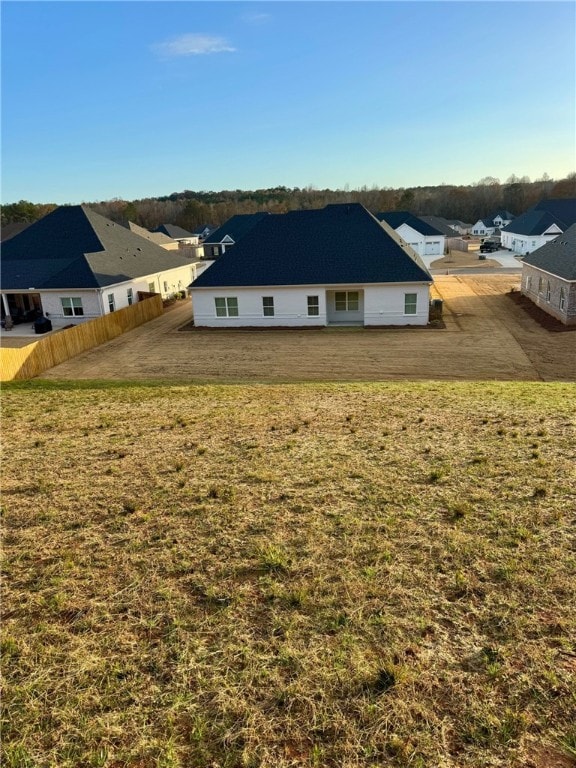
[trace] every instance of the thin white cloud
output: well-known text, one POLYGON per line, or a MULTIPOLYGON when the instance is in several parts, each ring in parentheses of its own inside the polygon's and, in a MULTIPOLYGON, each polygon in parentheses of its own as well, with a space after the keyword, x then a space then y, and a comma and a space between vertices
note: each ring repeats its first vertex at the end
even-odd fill
POLYGON ((233 52, 237 50, 230 45, 226 39, 222 37, 199 34, 186 34, 165 42, 154 44, 152 47, 156 54, 162 57, 175 57, 212 54, 226 52, 233 52))
POLYGON ((247 13, 242 16, 242 21, 248 24, 253 24, 255 25, 267 23, 272 18, 271 14, 266 13, 262 12, 250 12, 252 13, 247 13))

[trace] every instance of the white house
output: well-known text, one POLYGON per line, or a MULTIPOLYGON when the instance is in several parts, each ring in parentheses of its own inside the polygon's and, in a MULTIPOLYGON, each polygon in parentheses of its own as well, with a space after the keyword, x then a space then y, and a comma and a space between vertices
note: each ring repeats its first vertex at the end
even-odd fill
POLYGON ((2 317, 10 316, 15 323, 32 321, 37 315, 46 315, 58 326, 72 322, 76 323, 107 314, 137 301, 139 292, 160 293, 164 299, 185 290, 196 275, 197 266, 175 251, 169 251, 92 211, 84 205, 60 207, 3 244, 0 283, 2 317))
POLYGON ((563 233, 523 258, 521 292, 542 309, 566 325, 576 325, 576 224, 573 224, 563 233))
POLYGON ((576 222, 576 198, 562 198, 560 199, 546 199, 539 202, 523 214, 514 219, 501 233, 501 242, 503 247, 522 255, 531 253, 557 237, 569 227, 576 222))
POLYGON ((392 212, 383 212, 375 214, 376 218, 381 222, 385 222, 420 256, 431 256, 436 255, 440 257, 444 254, 446 245, 446 237, 440 230, 429 223, 407 211, 396 211, 392 212))
POLYGON ((476 236, 490 236, 494 234, 496 230, 500 230, 509 224, 514 219, 514 215, 510 211, 502 210, 494 213, 487 218, 478 220, 472 227, 471 233, 476 236))
POLYGON ((203 257, 210 260, 215 259, 222 255, 230 248, 242 239, 263 217, 268 215, 265 211, 252 214, 237 214, 226 221, 223 225, 207 234, 204 240, 203 247, 203 257))
POLYGON ((382 224, 360 204, 337 204, 320 209, 266 215, 231 249, 221 256, 190 287, 195 325, 213 327, 314 327, 330 325, 399 326, 427 324, 429 313, 429 293, 432 277, 417 254, 386 224, 382 224))

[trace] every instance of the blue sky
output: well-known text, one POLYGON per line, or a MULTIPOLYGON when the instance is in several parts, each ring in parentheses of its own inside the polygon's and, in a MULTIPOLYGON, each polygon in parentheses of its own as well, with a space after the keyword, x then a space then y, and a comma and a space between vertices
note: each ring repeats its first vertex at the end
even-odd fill
POLYGON ((505 181, 510 175, 561 178, 576 168, 575 5, 571 2, 307 2, 114 2, 21 2, 2 0, 2 203, 26 199, 36 202, 72 203, 160 196, 184 190, 256 189, 279 185, 317 188, 402 187, 436 184, 468 184, 490 175, 505 181))

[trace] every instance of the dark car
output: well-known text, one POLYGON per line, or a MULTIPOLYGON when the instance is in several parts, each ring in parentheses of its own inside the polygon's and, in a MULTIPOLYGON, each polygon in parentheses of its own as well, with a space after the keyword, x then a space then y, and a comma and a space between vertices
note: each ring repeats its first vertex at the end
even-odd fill
POLYGON ((492 241, 486 241, 481 244, 479 249, 481 253, 489 253, 494 252, 500 250, 500 244, 492 241))

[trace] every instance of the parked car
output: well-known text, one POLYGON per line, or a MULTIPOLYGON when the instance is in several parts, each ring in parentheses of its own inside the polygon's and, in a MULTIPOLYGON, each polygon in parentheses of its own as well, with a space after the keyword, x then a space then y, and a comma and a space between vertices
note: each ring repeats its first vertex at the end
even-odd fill
POLYGON ((492 241, 486 241, 481 244, 479 249, 481 253, 489 253, 494 252, 500 250, 500 244, 492 241))

